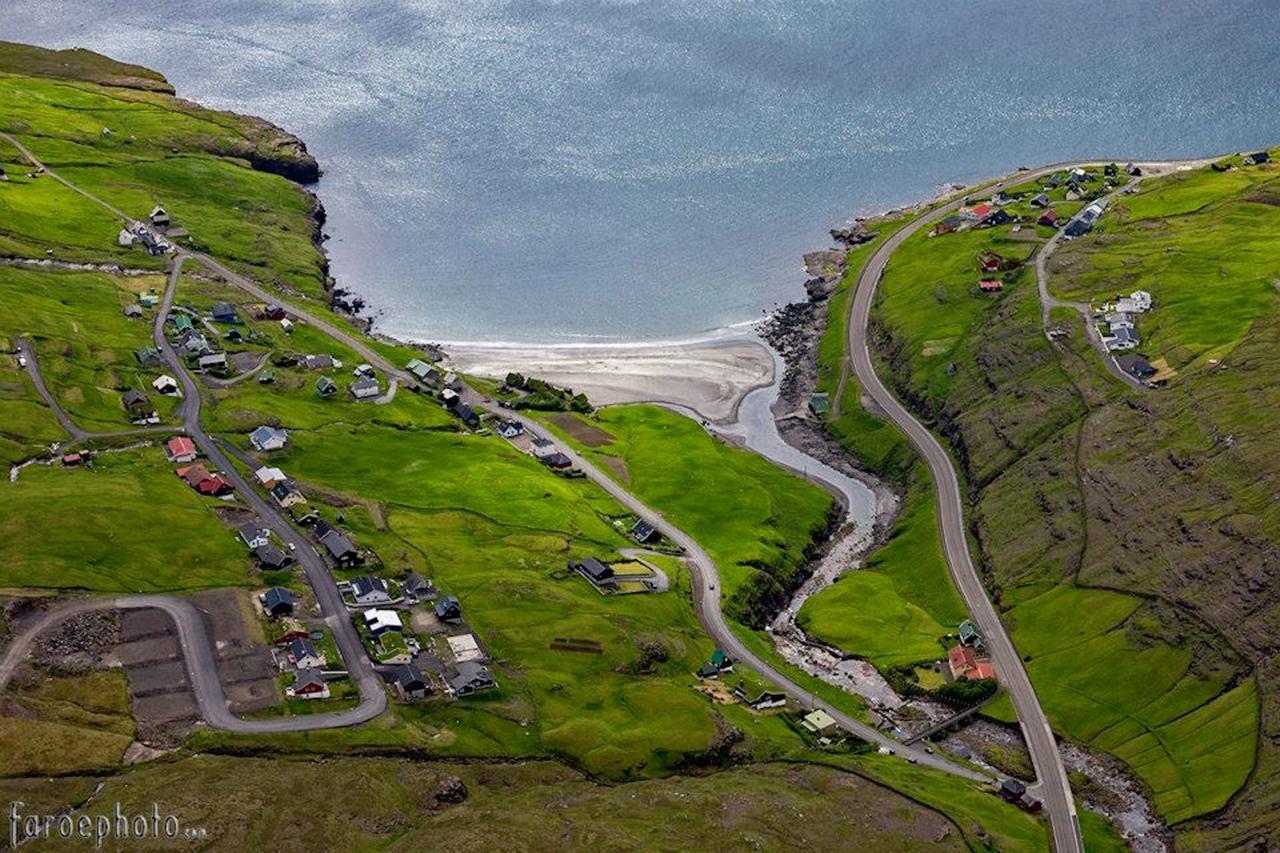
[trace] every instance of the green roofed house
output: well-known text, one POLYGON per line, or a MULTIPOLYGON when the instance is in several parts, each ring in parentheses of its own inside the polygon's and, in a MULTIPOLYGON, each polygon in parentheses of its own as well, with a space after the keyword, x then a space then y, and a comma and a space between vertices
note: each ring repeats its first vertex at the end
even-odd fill
POLYGON ((141 366, 146 367, 156 366, 160 364, 161 360, 159 351, 153 346, 147 345, 138 350, 134 354, 136 359, 141 366))
POLYGON ((816 393, 811 396, 808 404, 809 408, 813 415, 820 417, 827 415, 830 411, 830 405, 828 393, 816 393))
POLYGON ((709 679, 715 678, 724 673, 732 672, 734 662, 718 647, 713 653, 708 663, 704 664, 697 672, 698 678, 709 679))
POLYGON ((191 318, 185 314, 178 313, 173 316, 174 327, 176 331, 180 333, 192 328, 193 324, 191 318))
POLYGON ((138 301, 141 306, 145 308, 152 308, 159 304, 159 296, 150 292, 139 295, 138 301))
POLYGON ((958 627, 960 641, 962 645, 981 648, 984 643, 983 639, 975 624, 971 620, 966 619, 958 627))
POLYGON ((408 371, 420 380, 425 380, 432 369, 431 366, 420 359, 415 358, 409 361, 405 366, 408 371))

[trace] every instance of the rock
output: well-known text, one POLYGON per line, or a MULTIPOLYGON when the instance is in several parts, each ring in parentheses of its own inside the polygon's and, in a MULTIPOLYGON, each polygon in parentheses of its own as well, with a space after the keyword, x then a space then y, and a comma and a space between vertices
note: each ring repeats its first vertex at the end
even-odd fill
POLYGON ((870 231, 865 228, 862 220, 856 220, 851 225, 833 229, 829 232, 832 238, 836 241, 851 247, 857 246, 875 239, 879 236, 879 231, 870 231))
POLYGON ((443 805, 448 804, 455 804, 463 802, 468 798, 469 792, 462 780, 456 776, 450 775, 443 778, 437 786, 433 794, 433 798, 437 804, 443 805))

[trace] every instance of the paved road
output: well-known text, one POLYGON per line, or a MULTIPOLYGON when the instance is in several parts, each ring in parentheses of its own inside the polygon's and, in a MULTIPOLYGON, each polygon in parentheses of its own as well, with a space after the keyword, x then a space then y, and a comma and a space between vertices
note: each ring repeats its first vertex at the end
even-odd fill
MULTIPOLYGON (((382 683, 367 656, 359 636, 350 619, 327 563, 271 502, 262 497, 232 463, 215 440, 203 429, 199 419, 201 400, 199 388, 164 334, 165 319, 172 306, 185 256, 180 253, 174 257, 165 293, 154 320, 153 341, 183 388, 184 396, 178 408, 186 431, 209 461, 232 485, 240 497, 292 551, 305 572, 351 678, 360 691, 360 705, 349 711, 261 720, 238 720, 231 730, 264 732, 295 731, 350 725, 372 719, 386 709, 387 699, 382 683)), ((210 724, 224 729, 228 727, 209 719, 210 724)))
POLYGON ((70 436, 73 443, 94 439, 104 439, 152 434, 163 434, 178 431, 179 428, 165 425, 150 425, 112 432, 98 432, 84 430, 73 421, 49 390, 39 369, 39 364, 34 348, 26 338, 20 338, 17 345, 19 354, 26 362, 26 370, 38 394, 52 411, 61 426, 70 436))
MULTIPOLYGON (((965 201, 959 197, 918 218, 883 242, 868 260, 858 280, 848 319, 848 352, 852 371, 865 393, 908 438, 928 465, 936 487, 942 543, 952 578, 975 622, 982 632, 1000 680, 1012 701, 1041 786, 1040 795, 1052 829, 1054 848, 1062 853, 1081 853, 1083 846, 1074 803, 1054 737, 1021 660, 985 591, 969 551, 963 517, 963 503, 957 473, 950 456, 933 434, 890 393, 875 371, 868 344, 867 331, 877 285, 894 251, 909 237, 960 207, 965 201)), ((1064 168, 1063 163, 1032 172, 1022 173, 1011 179, 1019 183, 1064 168)), ((992 192, 1003 185, 999 182, 991 187, 992 192)))

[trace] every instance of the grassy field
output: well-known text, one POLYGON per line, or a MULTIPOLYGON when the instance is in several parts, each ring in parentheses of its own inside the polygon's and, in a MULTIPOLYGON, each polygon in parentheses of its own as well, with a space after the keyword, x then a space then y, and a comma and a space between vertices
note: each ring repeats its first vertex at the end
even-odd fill
MULTIPOLYGON (((1151 788, 1164 817, 1173 823, 1218 810, 1245 782, 1254 764, 1262 703, 1246 663, 1187 606, 1234 613, 1211 624, 1239 623, 1238 597, 1220 594, 1227 576, 1204 539, 1230 541, 1232 529, 1273 530, 1279 520, 1262 499, 1273 479, 1259 443, 1272 431, 1252 411, 1271 411, 1272 400, 1258 397, 1267 363, 1261 353, 1277 339, 1268 234, 1277 208, 1257 201, 1271 178, 1228 172, 1181 173, 1148 183, 1140 195, 1122 198, 1091 237, 1063 246, 1053 261, 1055 293, 1066 298, 1100 298, 1144 286, 1170 311, 1142 320, 1162 353, 1179 365, 1204 365, 1230 351, 1243 370, 1182 380, 1187 386, 1138 400, 1104 373, 1077 325, 1057 350, 1039 334, 1039 307, 1030 273, 1016 272, 995 301, 973 297, 964 290, 977 276, 976 253, 985 247, 1019 258, 998 230, 908 240, 885 274, 874 316, 883 337, 880 350, 898 391, 949 440, 971 485, 977 540, 1013 635, 1052 722, 1064 735, 1122 757, 1151 788), (1199 582, 1177 581, 1178 609, 1164 605, 1182 565, 1196 565, 1199 582), (1217 290, 1196 296, 1211 271, 1217 290), (1231 433, 1231 450, 1223 454, 1221 437, 1231 433), (1235 502, 1223 507, 1225 485, 1235 502), (1236 237, 1243 250, 1226 248, 1236 237)), ((1246 573, 1256 551, 1235 540, 1224 563, 1246 573)), ((1006 702, 992 710, 1009 718, 1006 702)))
POLYGON ((174 475, 159 447, 150 447, 98 456, 92 469, 37 465, 24 468, 15 482, 0 482, 0 495, 8 508, 0 517, 0 535, 5 541, 21 543, 0 566, 0 587, 24 587, 125 592, 183 590, 250 583, 247 553, 209 508, 216 502, 200 497, 174 475))
POLYGON ((151 343, 149 318, 127 319, 122 312, 124 305, 135 301, 139 291, 163 288, 162 276, 120 277, 97 273, 22 269, 0 266, 0 296, 7 308, 0 313, 0 337, 29 336, 34 342, 44 381, 74 422, 88 431, 116 431, 130 428, 129 418, 121 403, 122 392, 130 387, 146 392, 162 418, 172 414, 173 401, 152 393, 151 382, 161 372, 159 368, 140 368, 133 351, 151 343))
POLYGON ((22 686, 11 685, 3 698, 18 705, 22 712, 0 717, 0 776, 58 775, 98 771, 119 767, 122 755, 134 738, 134 726, 129 707, 126 682, 123 672, 117 670, 72 676, 34 676, 33 682, 22 686))
MULTIPOLYGON (((695 421, 654 405, 607 407, 587 421, 608 433, 608 443, 593 448, 574 441, 575 447, 614 473, 617 459, 625 466, 628 487, 643 501, 662 512, 706 548, 719 567, 730 614, 757 628, 767 600, 780 595, 804 561, 804 554, 814 532, 824 526, 833 501, 824 491, 755 455, 711 438, 695 421)), ((573 440, 552 423, 562 437, 573 440)))

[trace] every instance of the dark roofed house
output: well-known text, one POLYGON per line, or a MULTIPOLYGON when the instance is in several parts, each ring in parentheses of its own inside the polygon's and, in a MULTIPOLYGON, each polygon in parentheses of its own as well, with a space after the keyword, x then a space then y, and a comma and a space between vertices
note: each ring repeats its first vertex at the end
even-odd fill
POLYGON ((266 545, 253 548, 253 555, 258 564, 264 568, 279 570, 286 567, 294 561, 292 555, 280 549, 270 545, 266 545))
POLYGON ((1245 157, 1243 161, 1245 165, 1258 165, 1270 162, 1269 154, 1265 151, 1259 151, 1245 157))
POLYGON ((417 572, 410 572, 401 584, 402 591, 409 597, 416 601, 420 601, 429 598, 434 590, 430 581, 417 572))
POLYGON ((358 400, 369 399, 378 396, 381 392, 378 381, 374 378, 367 376, 362 376, 352 382, 349 387, 349 391, 352 396, 358 400))
POLYGON ((717 648, 713 653, 708 663, 704 664, 697 672, 698 677, 705 679, 715 678, 724 673, 733 671, 733 660, 726 655, 721 649, 717 648))
POLYGON ((234 306, 225 302, 218 302, 213 305, 211 309, 211 316, 215 322, 230 324, 237 324, 241 322, 234 306))
POLYGON ((571 561, 568 567, 578 572, 595 585, 600 586, 612 583, 614 575, 614 570, 595 557, 590 557, 581 561, 571 561))
POLYGON ((276 321, 286 318, 286 313, 284 308, 277 304, 269 304, 264 307, 262 314, 263 318, 269 320, 276 321))
POLYGON ((787 698, 785 693, 767 691, 763 691, 757 698, 748 702, 749 707, 756 711, 785 707, 787 703, 787 698))
POLYGON ((322 673, 318 668, 296 670, 293 686, 288 689, 288 695, 314 699, 328 698, 329 690, 322 673))
POLYGON ((465 425, 472 429, 478 428, 480 424, 480 419, 476 412, 467 404, 462 402, 457 402, 452 408, 455 415, 462 420, 465 425))
POLYGON ((317 380, 315 384, 316 391, 322 396, 327 397, 331 396, 338 390, 335 382, 330 378, 326 376, 320 376, 317 380))
POLYGON ((829 395, 824 392, 812 394, 808 403, 808 407, 811 413, 817 417, 823 417, 830 412, 830 404, 829 395))
POLYGON ((326 659, 317 649, 313 642, 308 638, 299 638, 291 641, 288 647, 288 658, 296 667, 306 669, 322 667, 326 663, 326 659))
POLYGON ((562 452, 557 451, 553 453, 540 457, 539 461, 549 468, 560 470, 568 469, 572 467, 572 459, 562 452))
POLYGON ((1006 210, 998 208, 988 214, 980 221, 980 225, 984 227, 992 227, 1009 223, 1013 221, 1013 217, 1006 210))
POLYGON ((953 214, 946 217, 937 224, 933 229, 931 233, 935 235, 941 235, 956 232, 964 225, 965 221, 960 215, 953 214))
POLYGON ((1000 796, 1011 802, 1015 802, 1021 799, 1026 793, 1026 788, 1025 784, 1018 780, 1013 778, 1007 778, 1002 783, 1000 789, 1000 796))
POLYGON ((402 700, 408 701, 414 699, 424 698, 431 693, 429 685, 418 668, 411 664, 406 664, 396 668, 392 673, 391 680, 402 700))
POLYGON ((1067 225, 1064 234, 1066 238, 1071 239, 1077 238, 1086 234, 1092 229, 1089 223, 1080 219, 1075 219, 1067 225))
POLYGON ((335 561, 342 565, 348 565, 359 562, 359 554, 354 545, 348 537, 340 531, 335 529, 330 529, 320 537, 320 542, 335 561))
POLYGON ((1132 353, 1120 356, 1115 360, 1122 370, 1140 380, 1146 380, 1157 372, 1156 368, 1152 367, 1142 356, 1132 353))
POLYGON ((139 364, 144 367, 157 366, 161 362, 159 351, 153 346, 147 345, 136 351, 134 355, 139 364))
POLYGON ((459 664, 456 671, 449 679, 449 684, 452 691, 456 696, 463 696, 486 690, 496 688, 496 682, 487 667, 472 661, 468 661, 459 664))
POLYGON ((149 400, 148 396, 144 393, 136 389, 131 388, 124 393, 122 400, 124 407, 131 413, 137 413, 146 411, 150 411, 149 400))
POLYGON ((1030 201, 1031 206, 1039 208, 1044 208, 1049 206, 1050 202, 1050 198, 1047 193, 1040 193, 1030 201))
POLYGON ((452 595, 442 595, 438 600, 434 609, 437 618, 446 622, 459 622, 462 616, 462 607, 458 599, 452 595))
POLYGON ((253 550, 270 544, 269 529, 262 527, 260 523, 247 522, 238 527, 238 534, 246 546, 253 550))
POLYGON ((136 303, 128 303, 122 310, 125 317, 132 319, 143 317, 143 310, 140 304, 136 303))
POLYGON ((639 519, 633 526, 630 532, 633 539, 641 544, 655 544, 661 541, 662 537, 661 533, 652 525, 643 519, 639 519))
POLYGON ((269 589, 260 596, 264 611, 270 616, 275 617, 292 614, 294 606, 294 597, 289 590, 277 586, 269 589))
POLYGON ((350 585, 352 596, 356 603, 360 605, 386 604, 392 601, 389 586, 384 579, 372 576, 360 576, 351 581, 350 585))
POLYGON ((1037 220, 1037 224, 1048 226, 1056 226, 1059 216, 1052 208, 1047 208, 1040 216, 1037 220))

